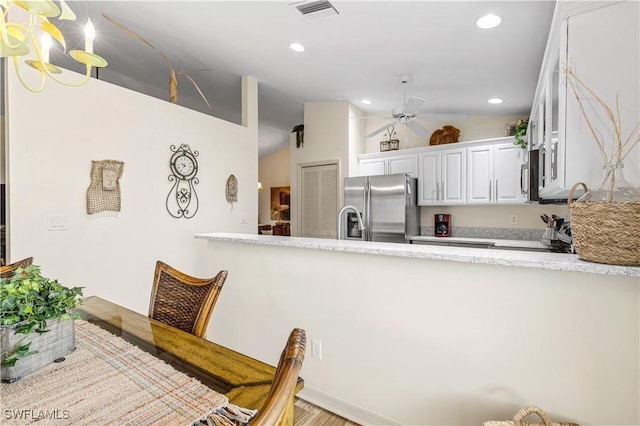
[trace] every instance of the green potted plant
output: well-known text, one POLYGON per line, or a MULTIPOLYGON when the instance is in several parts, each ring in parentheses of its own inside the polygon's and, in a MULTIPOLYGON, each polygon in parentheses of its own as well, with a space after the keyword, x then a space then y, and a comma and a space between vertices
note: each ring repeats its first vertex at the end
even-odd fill
POLYGON ((526 133, 529 121, 529 117, 524 120, 521 120, 516 126, 514 136, 515 139, 514 144, 521 147, 526 149, 527 147, 526 133))
POLYGON ((30 265, 24 268, 18 268, 12 277, 0 280, 0 360, 1 378, 3 382, 12 382, 67 354, 75 349, 75 329, 73 319, 78 315, 71 312, 82 303, 82 288, 78 287, 68 288, 57 281, 42 276, 39 265, 30 265))

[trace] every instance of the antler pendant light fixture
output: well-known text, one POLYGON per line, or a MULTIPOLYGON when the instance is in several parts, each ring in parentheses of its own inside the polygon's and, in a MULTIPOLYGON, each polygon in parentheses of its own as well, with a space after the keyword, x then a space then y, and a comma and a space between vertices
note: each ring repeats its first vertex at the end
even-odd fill
POLYGON ((62 70, 49 62, 49 55, 53 40, 59 43, 66 53, 66 45, 62 32, 48 19, 55 18, 59 20, 75 20, 76 16, 64 0, 59 0, 59 6, 51 0, 36 0, 30 1, 0 0, 0 8, 2 15, 0 22, 0 57, 11 57, 18 77, 24 87, 33 92, 39 92, 44 89, 47 77, 61 84, 69 86, 79 86, 87 82, 90 77, 92 67, 107 67, 107 60, 93 53, 93 42, 95 38, 95 29, 89 19, 85 27, 85 50, 72 50, 68 53, 73 59, 86 67, 85 77, 75 82, 68 82, 61 79, 56 75, 62 74, 62 70), (27 59, 23 62, 40 73, 40 85, 30 86, 22 76, 20 65, 20 58, 29 55, 31 59, 27 59), (15 15, 27 13, 28 22, 24 23, 9 21, 9 11, 17 7, 15 15), (42 37, 38 41, 38 34, 42 37))

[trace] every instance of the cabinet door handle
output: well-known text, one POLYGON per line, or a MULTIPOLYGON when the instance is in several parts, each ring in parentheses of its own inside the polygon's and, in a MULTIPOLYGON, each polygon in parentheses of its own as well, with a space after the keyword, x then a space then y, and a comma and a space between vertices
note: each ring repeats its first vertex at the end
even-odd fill
POLYGON ((489 201, 491 201, 492 197, 492 182, 493 181, 489 180, 489 201))
POLYGON ((499 195, 499 193, 498 180, 496 178, 495 185, 495 198, 497 202, 499 195))

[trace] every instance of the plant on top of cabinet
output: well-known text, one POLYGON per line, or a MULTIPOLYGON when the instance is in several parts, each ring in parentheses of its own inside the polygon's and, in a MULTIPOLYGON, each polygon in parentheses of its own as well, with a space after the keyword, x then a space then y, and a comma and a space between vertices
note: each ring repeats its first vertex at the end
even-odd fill
POLYGON ((296 148, 300 148, 304 143, 304 124, 301 124, 294 126, 291 133, 296 133, 296 148))
POLYGON ((514 136, 515 139, 514 144, 523 148, 527 149, 527 141, 525 137, 526 135, 527 129, 529 122, 528 116, 526 119, 520 121, 516 126, 514 136))

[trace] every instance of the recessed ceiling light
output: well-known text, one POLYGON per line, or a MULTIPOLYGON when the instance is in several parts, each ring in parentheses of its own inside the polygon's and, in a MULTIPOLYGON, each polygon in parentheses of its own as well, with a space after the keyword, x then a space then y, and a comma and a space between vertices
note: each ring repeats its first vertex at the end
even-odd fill
POLYGON ((291 49, 297 52, 303 52, 305 51, 305 47, 302 44, 298 43, 291 43, 289 46, 291 49))
POLYGON ((492 14, 488 14, 478 19, 476 23, 476 26, 482 29, 489 29, 497 27, 501 23, 501 19, 499 16, 492 14))
POLYGON ((372 103, 370 100, 366 99, 362 99, 361 102, 362 104, 369 105, 372 103))
POLYGON ((503 102, 503 100, 499 98, 492 98, 488 100, 488 103, 495 104, 499 104, 503 102))

